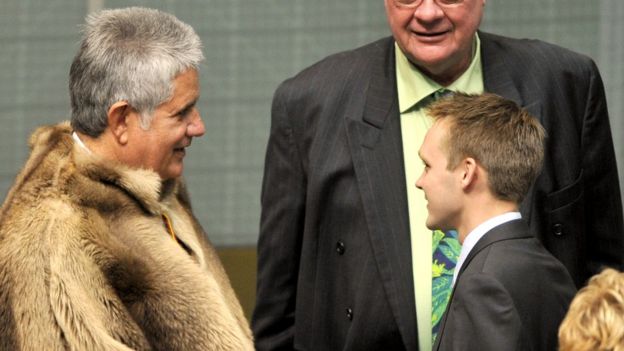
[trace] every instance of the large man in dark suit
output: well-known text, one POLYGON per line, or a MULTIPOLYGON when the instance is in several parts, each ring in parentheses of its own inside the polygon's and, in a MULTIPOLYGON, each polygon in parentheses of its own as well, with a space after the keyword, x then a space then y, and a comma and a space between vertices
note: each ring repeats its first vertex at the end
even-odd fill
MULTIPOLYGON (((416 1, 384 0, 393 36, 354 50, 330 56, 283 83, 275 93, 263 185, 258 277, 257 303, 252 323, 258 350, 296 349, 333 350, 419 349, 411 248, 419 246, 419 239, 411 240, 404 157, 415 150, 403 150, 395 61, 396 55, 405 55, 416 70, 444 86, 460 74, 471 54, 484 0, 444 1, 416 1)), ((548 250, 561 260, 579 286, 603 264, 622 268, 624 240, 619 186, 603 85, 593 60, 541 41, 517 40, 479 32, 483 89, 508 98, 525 107, 542 122, 548 134, 543 171, 520 208, 532 232, 537 234, 548 250)))
POLYGON ((462 246, 454 277, 455 282, 449 305, 442 320, 434 351, 508 350, 556 351, 557 347, 557 330, 577 289, 564 265, 550 254, 530 232, 517 207, 539 172, 543 158, 544 129, 535 118, 509 100, 493 94, 469 95, 458 93, 452 97, 436 102, 426 110, 435 121, 426 134, 418 153, 424 164, 424 169, 416 184, 424 193, 428 203, 426 224, 428 228, 456 229, 462 246))

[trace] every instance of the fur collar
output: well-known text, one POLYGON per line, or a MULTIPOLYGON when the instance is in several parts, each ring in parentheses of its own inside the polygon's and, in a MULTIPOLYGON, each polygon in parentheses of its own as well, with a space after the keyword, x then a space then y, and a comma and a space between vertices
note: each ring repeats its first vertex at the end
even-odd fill
POLYGON ((120 198, 113 197, 101 198, 101 187, 108 187, 112 186, 118 188, 123 194, 132 198, 147 212, 151 214, 158 214, 163 212, 162 204, 177 192, 179 181, 175 180, 163 182, 157 173, 151 170, 132 168, 121 163, 105 159, 95 154, 88 152, 75 142, 71 136, 72 130, 68 121, 57 125, 41 127, 34 132, 29 141, 33 155, 45 155, 52 152, 71 156, 79 175, 68 181, 71 185, 87 191, 80 194, 81 202, 87 205, 91 202, 99 207, 114 208, 119 205, 120 198))

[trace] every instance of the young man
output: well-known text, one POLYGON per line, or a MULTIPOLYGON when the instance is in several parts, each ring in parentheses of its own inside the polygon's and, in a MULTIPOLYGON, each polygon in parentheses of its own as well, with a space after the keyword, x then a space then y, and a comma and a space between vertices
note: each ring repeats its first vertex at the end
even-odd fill
POLYGON ((456 230, 462 247, 455 271, 453 293, 441 323, 434 350, 556 350, 558 327, 575 292, 575 286, 566 268, 542 246, 520 215, 519 206, 541 169, 543 158, 544 130, 537 120, 511 101, 493 94, 473 95, 458 94, 433 103, 427 112, 434 118, 434 123, 425 136, 419 154, 425 165, 424 171, 415 185, 424 191, 428 210, 426 224, 429 229, 456 230))

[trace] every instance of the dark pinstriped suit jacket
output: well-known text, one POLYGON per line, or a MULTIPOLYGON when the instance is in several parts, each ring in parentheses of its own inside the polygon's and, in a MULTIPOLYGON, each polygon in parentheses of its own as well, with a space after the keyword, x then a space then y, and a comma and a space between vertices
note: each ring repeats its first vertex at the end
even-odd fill
MULTIPOLYGON (((402 146, 395 79, 393 39, 386 38, 358 49, 330 56, 283 83, 275 93, 263 184, 261 226, 258 247, 259 256, 257 301, 252 323, 258 350, 298 349, 307 350, 417 350, 416 320, 402 146)), ((602 82, 594 63, 588 58, 540 41, 516 40, 480 32, 486 90, 514 100, 538 117, 548 132, 544 171, 521 207, 523 216, 548 249, 565 264, 577 284, 581 284, 603 264, 622 267, 624 240, 619 186, 602 82)))
POLYGON ((521 220, 514 220, 493 228, 480 239, 470 252, 460 270, 449 305, 440 325, 440 330, 433 350, 438 351, 556 351, 558 328, 576 291, 574 284, 565 267, 549 253, 529 231, 528 225, 521 220))

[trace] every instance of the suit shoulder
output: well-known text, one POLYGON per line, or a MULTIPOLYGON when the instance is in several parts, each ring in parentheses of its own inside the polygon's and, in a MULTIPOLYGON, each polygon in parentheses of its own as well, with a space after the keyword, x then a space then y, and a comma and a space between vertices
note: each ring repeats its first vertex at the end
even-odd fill
POLYGON ((573 289, 574 285, 569 274, 563 264, 550 254, 535 237, 506 240, 493 243, 489 247, 478 254, 475 258, 476 263, 474 268, 483 273, 497 277, 506 286, 513 290, 523 290, 527 288, 531 289, 545 281, 552 281, 573 289))
POLYGON ((499 282, 501 286, 513 296, 519 306, 524 310, 528 309, 529 296, 540 296, 545 301, 549 301, 564 306, 570 301, 576 291, 575 286, 570 275, 562 263, 546 250, 536 238, 532 237, 498 241, 488 246, 477 254, 459 278, 465 281, 470 280, 473 275, 487 276, 499 282))
POLYGON ((359 77, 366 76, 370 69, 370 67, 380 55, 386 55, 393 46, 394 40, 390 37, 386 37, 360 47, 353 49, 332 54, 313 64, 305 68, 294 76, 287 79, 278 86, 277 91, 293 90, 312 88, 319 84, 325 84, 328 82, 336 83, 350 79, 352 77, 359 77))
POLYGON ((488 245, 487 250, 484 250, 475 256, 475 258, 480 257, 483 262, 483 270, 499 269, 516 268, 517 265, 520 270, 525 266, 537 263, 530 259, 538 257, 541 259, 549 260, 554 257, 547 252, 535 237, 523 237, 497 241, 488 245), (530 261, 525 265, 518 265, 517 259, 530 261))
POLYGON ((594 60, 588 56, 560 46, 555 44, 536 39, 506 37, 485 32, 479 32, 479 36, 481 40, 482 51, 489 52, 493 50, 497 53, 494 57, 495 59, 512 60, 520 60, 525 65, 539 65, 542 69, 546 67, 552 70, 573 71, 578 71, 597 70, 594 60))

